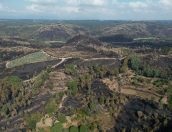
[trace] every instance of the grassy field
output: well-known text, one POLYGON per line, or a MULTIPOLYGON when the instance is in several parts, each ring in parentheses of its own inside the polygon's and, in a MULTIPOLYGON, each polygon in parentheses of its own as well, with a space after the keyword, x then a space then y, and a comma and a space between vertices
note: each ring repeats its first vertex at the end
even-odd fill
POLYGON ((146 37, 144 38, 135 38, 134 41, 147 40, 157 40, 159 38, 153 37, 146 37))
POLYGON ((49 60, 53 60, 53 59, 52 57, 47 55, 45 52, 41 51, 33 53, 27 55, 20 58, 18 58, 14 60, 8 62, 6 66, 7 68, 11 68, 19 66, 26 64, 34 63, 39 62, 47 61, 49 60))

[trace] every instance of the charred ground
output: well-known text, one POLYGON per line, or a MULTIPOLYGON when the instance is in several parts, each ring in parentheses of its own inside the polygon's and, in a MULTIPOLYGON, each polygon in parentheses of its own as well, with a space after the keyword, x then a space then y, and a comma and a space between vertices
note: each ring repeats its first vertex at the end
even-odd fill
POLYGON ((0 131, 50 131, 54 132, 67 131, 81 131, 79 132, 91 131, 170 131, 172 116, 172 56, 172 40, 170 35, 171 31, 172 23, 166 21, 162 22, 158 21, 152 22, 108 21, 103 22, 97 21, 42 21, 40 22, 7 20, 5 21, 0 21, 0 26, 2 30, 0 32, 0 119, 0 131), (19 62, 24 59, 26 61, 19 62))

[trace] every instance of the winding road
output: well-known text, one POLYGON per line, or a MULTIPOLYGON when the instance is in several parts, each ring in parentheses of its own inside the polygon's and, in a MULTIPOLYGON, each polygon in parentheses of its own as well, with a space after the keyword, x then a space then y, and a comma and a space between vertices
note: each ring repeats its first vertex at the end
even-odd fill
POLYGON ((55 65, 51 67, 54 68, 52 69, 56 68, 67 60, 72 58, 73 57, 69 57, 65 58, 58 58, 62 60, 61 61, 55 65))

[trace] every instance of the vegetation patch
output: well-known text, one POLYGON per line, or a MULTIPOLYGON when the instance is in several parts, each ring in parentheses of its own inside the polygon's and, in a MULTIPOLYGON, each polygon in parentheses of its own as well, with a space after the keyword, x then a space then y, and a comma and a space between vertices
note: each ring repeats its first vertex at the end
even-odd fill
POLYGON ((140 75, 144 75, 146 77, 156 77, 164 79, 169 78, 170 78, 170 74, 169 76, 164 69, 154 66, 150 65, 149 63, 145 63, 144 60, 139 57, 135 55, 131 56, 130 57, 130 58, 128 62, 128 66, 138 74, 140 75))
POLYGON ((32 53, 17 59, 13 60, 9 62, 8 62, 6 66, 8 67, 6 68, 12 68, 26 64, 28 64, 33 63, 46 61, 53 60, 53 58, 49 56, 45 53, 43 51, 39 51, 39 52, 32 53))
POLYGON ((71 64, 67 64, 66 66, 65 64, 65 73, 68 74, 72 75, 76 74, 77 70, 76 69, 76 65, 71 64))
POLYGON ((57 104, 55 99, 50 99, 45 106, 45 112, 49 114, 51 114, 57 110, 57 104))
POLYGON ((77 94, 78 90, 78 82, 76 80, 72 80, 68 82, 68 87, 71 94, 73 95, 77 94))
POLYGON ((32 94, 31 96, 31 92, 29 92, 23 87, 22 80, 19 78, 15 76, 9 76, 11 77, 7 77, 1 80, 0 81, 0 90, 1 88, 0 97, 0 118, 2 118, 10 116, 14 116, 18 114, 21 109, 29 105, 30 105, 31 101, 30 101, 32 94))
POLYGON ((36 123, 41 120, 42 116, 42 114, 38 113, 33 113, 35 114, 30 114, 25 117, 25 120, 28 127, 33 130, 36 128, 36 123))
POLYGON ((71 132, 79 132, 78 127, 74 126, 71 126, 69 130, 71 132))
POLYGON ((51 132, 62 132, 63 131, 63 127, 62 123, 59 122, 55 124, 54 125, 51 129, 51 132))

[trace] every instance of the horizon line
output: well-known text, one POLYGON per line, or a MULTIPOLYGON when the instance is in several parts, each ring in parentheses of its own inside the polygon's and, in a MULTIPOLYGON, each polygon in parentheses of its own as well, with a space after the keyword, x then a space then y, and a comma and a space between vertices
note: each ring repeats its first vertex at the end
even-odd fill
POLYGON ((131 19, 57 19, 43 18, 0 18, 0 20, 41 20, 56 21, 172 21, 172 19, 146 19, 140 20, 142 19, 139 20, 135 19, 137 20, 131 19))

